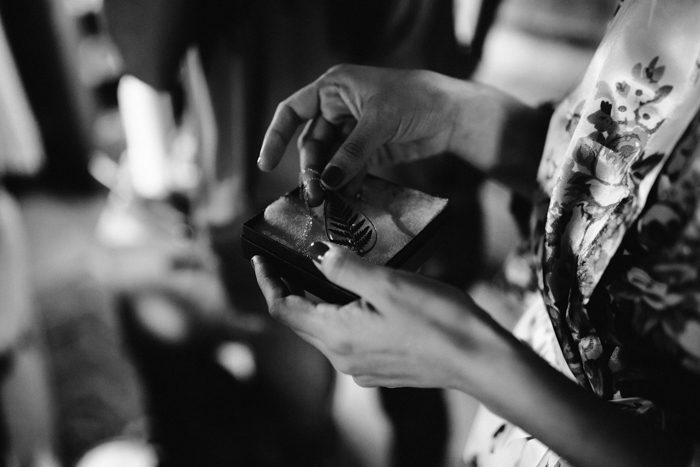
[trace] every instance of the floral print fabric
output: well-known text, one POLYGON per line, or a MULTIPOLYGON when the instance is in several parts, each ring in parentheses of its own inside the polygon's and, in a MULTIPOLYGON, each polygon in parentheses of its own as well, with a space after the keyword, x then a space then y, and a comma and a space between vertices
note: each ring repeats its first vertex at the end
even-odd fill
MULTIPOLYGON (((538 275, 545 304, 568 364, 579 383, 589 387, 601 397, 611 398, 615 391, 613 370, 622 362, 617 361, 621 347, 611 314, 616 311, 617 299, 609 293, 625 288, 618 284, 611 288, 600 282, 614 258, 622 254, 628 263, 649 261, 646 255, 665 246, 660 244, 621 248, 623 241, 636 223, 650 235, 640 215, 646 206, 660 203, 658 189, 667 190, 672 183, 676 191, 691 188, 670 172, 675 167, 687 167, 696 149, 699 128, 695 117, 700 107, 700 84, 698 80, 698 60, 700 49, 700 30, 696 27, 700 14, 700 5, 694 2, 670 2, 662 4, 640 0, 626 3, 614 20, 579 88, 563 101, 553 116, 539 174, 542 191, 533 234, 539 268, 538 275)), ((647 216, 657 215, 656 221, 681 222, 681 217, 672 215, 668 202, 665 209, 648 207, 647 216)), ((686 196, 683 221, 692 220, 688 213, 694 206, 692 187, 689 192, 673 196, 686 196)), ((639 279, 640 269, 625 272, 615 268, 619 276, 639 279)), ((666 238, 671 244, 679 239, 666 238)))
MULTIPOLYGON (((672 429, 699 430, 695 424, 700 416, 700 245, 700 27, 700 3, 692 1, 659 2, 652 0, 633 0, 622 3, 579 86, 560 103, 553 115, 538 175, 540 188, 532 215, 531 239, 539 301, 523 318, 515 333, 558 369, 602 397, 672 429)), ((487 443, 472 441, 468 451, 477 465, 566 465, 561 459, 532 437, 484 410, 473 433, 484 429, 492 435, 487 443)))

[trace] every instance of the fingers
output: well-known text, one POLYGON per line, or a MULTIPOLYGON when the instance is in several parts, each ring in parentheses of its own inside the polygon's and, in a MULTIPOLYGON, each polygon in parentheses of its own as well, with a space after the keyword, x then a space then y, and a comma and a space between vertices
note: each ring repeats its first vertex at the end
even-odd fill
POLYGON ((300 165, 300 180, 305 199, 308 205, 312 207, 320 205, 323 200, 323 190, 320 177, 323 169, 330 156, 331 149, 337 137, 337 132, 333 125, 319 115, 308 123, 299 139, 300 165))
POLYGON ((257 281, 269 308, 278 300, 290 295, 290 291, 279 276, 274 272, 267 262, 261 257, 256 255, 251 259, 255 272, 257 281))
POLYGON ((362 186, 367 175, 367 167, 368 166, 364 165, 358 174, 348 181, 348 183, 344 186, 343 191, 346 195, 351 196, 356 196, 361 192, 362 186))
POLYGON ((307 120, 314 119, 302 136, 300 145, 302 172, 302 183, 306 185, 307 202, 313 206, 320 204, 323 198, 321 187, 334 190, 343 186, 356 177, 364 168, 366 159, 383 143, 387 141, 388 124, 377 117, 377 107, 372 105, 372 99, 365 99, 362 87, 355 84, 350 85, 349 69, 345 66, 334 69, 288 98, 279 105, 264 138, 258 164, 262 171, 272 170, 284 155, 287 146, 300 124, 307 120), (340 128, 344 125, 353 128, 327 164, 326 154, 333 149, 333 144, 339 135, 335 127, 340 128), (321 172, 319 184, 316 172, 321 172))
POLYGON ((316 265, 329 280, 355 293, 376 307, 383 308, 392 301, 392 279, 395 275, 395 271, 371 264, 346 249, 327 242, 314 242, 309 250, 316 265))
POLYGON ((381 125, 376 124, 371 111, 367 111, 358 121, 354 128, 327 165, 321 176, 321 181, 325 188, 333 190, 342 187, 362 171, 366 164, 367 159, 383 142, 383 134, 381 125))
POLYGON ((318 82, 314 82, 301 89, 284 101, 278 106, 264 137, 258 163, 259 168, 264 171, 269 171, 277 166, 294 134, 301 123, 314 117, 319 111, 318 82))
POLYGON ((290 294, 289 290, 282 280, 277 275, 268 263, 261 256, 254 256, 252 261, 258 283, 267 303, 270 314, 287 325, 309 342, 318 347, 322 345, 322 337, 327 331, 324 316, 326 310, 315 306, 309 301, 302 297, 290 294))
POLYGON ((348 85, 348 67, 337 67, 288 98, 279 105, 264 138, 258 164, 262 171, 272 170, 284 155, 287 146, 300 124, 307 120, 314 119, 303 135, 300 147, 302 154, 302 181, 308 184, 307 194, 311 205, 318 205, 321 201, 321 185, 327 189, 338 189, 356 176, 364 168, 366 157, 382 144, 385 132, 381 120, 376 118, 376 109, 372 109, 371 100, 365 101, 357 87, 348 85), (332 149, 325 143, 331 143, 336 137, 333 126, 351 125, 355 126, 327 165, 323 153, 332 149), (322 171, 320 185, 315 179, 314 171, 322 171))

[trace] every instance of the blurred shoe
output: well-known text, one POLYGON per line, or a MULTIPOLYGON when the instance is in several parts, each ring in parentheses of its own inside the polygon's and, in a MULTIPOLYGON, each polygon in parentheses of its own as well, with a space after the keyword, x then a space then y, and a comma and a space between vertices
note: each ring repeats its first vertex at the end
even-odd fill
POLYGON ((76 467, 156 467, 158 463, 156 453, 154 448, 144 442, 136 440, 114 440, 99 445, 91 450, 77 463, 76 467))

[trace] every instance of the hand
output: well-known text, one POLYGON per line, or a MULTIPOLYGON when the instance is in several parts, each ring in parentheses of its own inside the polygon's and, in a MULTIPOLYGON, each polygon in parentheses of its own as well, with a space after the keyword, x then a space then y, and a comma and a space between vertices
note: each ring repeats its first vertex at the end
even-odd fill
POLYGON ((316 304, 291 293, 284 281, 277 277, 263 258, 256 256, 254 262, 257 278, 272 314, 287 324, 303 338, 323 352, 338 370, 352 375, 360 386, 383 386, 438 387, 456 389, 474 396, 493 411, 515 424, 576 465, 687 465, 685 440, 672 432, 664 431, 598 397, 561 374, 531 350, 495 324, 469 297, 457 290, 420 276, 371 265, 338 247, 314 248, 319 256, 317 265, 328 279, 360 295, 362 299, 341 307, 324 303, 316 304))
POLYGON ((322 351, 339 371, 350 374, 361 386, 449 387, 475 392, 479 385, 476 377, 490 378, 494 361, 486 357, 493 343, 498 341, 496 325, 467 295, 444 284, 413 274, 372 265, 338 246, 317 242, 311 248, 322 253, 317 266, 329 280, 358 294, 362 299, 343 306, 321 303, 317 304, 291 293, 289 288, 273 271, 271 267, 263 258, 256 256, 253 260, 258 282, 267 301, 271 314, 288 325, 303 338, 322 351), (471 368, 465 378, 465 366, 471 368))
MULTIPOLYGON (((323 188, 336 189, 345 186, 362 174, 370 157, 380 154, 386 162, 396 162, 438 154, 448 150, 458 119, 458 87, 475 86, 428 71, 409 71, 342 65, 335 67, 282 102, 278 107, 264 139, 258 164, 262 170, 269 171, 277 165, 299 125, 307 123, 299 139, 301 175, 307 201, 313 207, 323 201, 323 188)), ((466 104, 472 103, 479 93, 474 89, 466 104)))

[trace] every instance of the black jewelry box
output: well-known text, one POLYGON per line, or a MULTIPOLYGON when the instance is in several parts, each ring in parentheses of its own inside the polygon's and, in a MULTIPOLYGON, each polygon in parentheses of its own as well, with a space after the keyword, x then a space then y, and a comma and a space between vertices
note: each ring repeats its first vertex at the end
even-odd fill
POLYGON ((241 241, 244 254, 249 258, 257 254, 269 259, 281 276, 326 302, 344 304, 357 299, 355 294, 328 281, 314 265, 308 252, 309 245, 317 240, 331 241, 353 250, 366 260, 376 264, 408 270, 417 270, 427 259, 434 248, 436 235, 448 219, 447 200, 431 196, 416 190, 400 186, 369 174, 365 180, 359 194, 354 197, 328 192, 322 206, 310 209, 302 199, 300 189, 296 188, 272 203, 262 212, 247 221, 243 226, 241 241))

